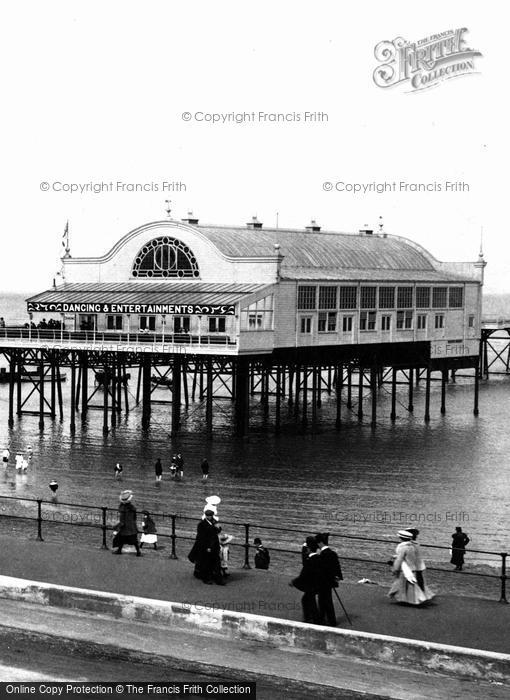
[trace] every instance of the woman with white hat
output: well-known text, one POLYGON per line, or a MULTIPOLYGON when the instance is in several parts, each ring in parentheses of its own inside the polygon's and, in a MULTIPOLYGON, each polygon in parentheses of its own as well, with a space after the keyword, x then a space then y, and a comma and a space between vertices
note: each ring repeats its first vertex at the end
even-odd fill
POLYGON ((401 541, 396 548, 396 554, 392 569, 396 579, 388 593, 389 597, 398 602, 413 605, 421 605, 431 600, 435 596, 426 585, 421 568, 423 564, 418 544, 413 539, 413 533, 408 530, 401 530, 397 533, 401 541), (418 583, 417 572, 421 570, 422 588, 418 583))
POLYGON ((136 510, 132 502, 133 494, 132 490, 123 490, 119 497, 119 522, 115 529, 117 533, 116 545, 117 549, 112 553, 117 554, 122 554, 122 549, 125 544, 134 546, 136 550, 136 557, 142 556, 138 541, 137 517, 136 510))

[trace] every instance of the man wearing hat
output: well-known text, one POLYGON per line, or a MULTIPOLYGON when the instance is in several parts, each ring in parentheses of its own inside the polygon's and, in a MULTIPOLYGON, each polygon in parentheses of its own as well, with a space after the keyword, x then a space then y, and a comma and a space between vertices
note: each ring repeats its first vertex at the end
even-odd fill
POLYGON ((119 497, 119 522, 115 529, 118 531, 117 548, 113 553, 118 554, 122 554, 122 549, 125 544, 134 546, 136 550, 136 557, 142 557, 138 541, 137 517, 136 510, 132 502, 133 494, 132 490, 123 490, 119 497))
POLYGON ((324 571, 324 575, 321 584, 318 595, 319 619, 320 623, 335 626, 337 624, 332 596, 332 592, 333 588, 337 588, 339 582, 343 577, 339 561, 338 556, 334 550, 330 549, 328 544, 329 538, 329 533, 318 533, 315 537, 319 550, 319 557, 324 571))
POLYGON ((195 565, 194 572, 194 576, 207 584, 211 584, 214 581, 220 585, 226 584, 221 577, 220 564, 220 543, 219 538, 220 528, 217 523, 217 508, 216 504, 210 502, 210 497, 204 506, 202 518, 197 526, 197 533, 195 542, 187 558, 195 565))
POLYGON ((324 573, 318 552, 318 546, 315 537, 307 536, 305 543, 309 553, 307 558, 304 561, 302 569, 298 577, 292 580, 289 584, 304 593, 301 600, 304 622, 315 624, 319 624, 320 618, 316 597, 323 584, 324 573))

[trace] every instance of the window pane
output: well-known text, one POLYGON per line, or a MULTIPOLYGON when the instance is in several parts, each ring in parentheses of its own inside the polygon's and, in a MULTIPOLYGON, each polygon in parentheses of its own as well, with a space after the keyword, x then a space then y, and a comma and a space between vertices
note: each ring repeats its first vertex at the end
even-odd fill
POLYGON ((432 304, 433 308, 446 308, 447 304, 447 287, 435 287, 432 291, 432 304))
POLYGON ((339 307, 342 309, 355 309, 357 306, 357 287, 353 286, 341 286, 339 294, 339 307))
POLYGON ((337 290, 336 286, 319 286, 319 309, 336 309, 337 303, 337 290))
POLYGON ((394 308, 395 302, 395 287, 379 287, 379 308, 384 309, 389 309, 394 308))
POLYGON ((316 286, 298 286, 298 309, 316 309, 316 286))
POLYGON ((397 296, 397 308, 412 308, 413 304, 413 288, 409 286, 407 287, 398 287, 397 296))
POLYGON ((430 308, 430 287, 416 287, 416 308, 430 308))
POLYGON ((463 308, 463 287, 449 287, 449 308, 463 308))
POLYGON ((376 295, 377 287, 362 287, 360 292, 361 296, 360 301, 360 308, 366 308, 371 309, 376 308, 376 295))

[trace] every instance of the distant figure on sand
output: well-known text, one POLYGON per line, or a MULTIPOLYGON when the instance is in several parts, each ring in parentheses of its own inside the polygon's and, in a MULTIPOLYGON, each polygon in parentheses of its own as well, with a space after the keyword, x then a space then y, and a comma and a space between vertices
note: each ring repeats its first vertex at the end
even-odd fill
POLYGON ((152 544, 154 549, 157 550, 157 531, 155 523, 148 510, 141 511, 143 515, 142 528, 142 533, 140 543, 140 550, 144 544, 152 544))
POLYGON ((256 537, 254 540, 254 544, 256 548, 254 559, 255 568, 268 570, 270 562, 270 557, 269 550, 265 547, 264 547, 260 538, 256 537))
POLYGON ((402 530, 397 533, 401 541, 396 550, 396 555, 393 565, 393 573, 397 578, 388 592, 388 596, 398 602, 413 605, 421 605, 431 600, 435 596, 426 585, 424 577, 424 564, 419 546, 413 539, 413 533, 408 530, 402 530), (421 572, 421 586, 418 581, 417 572, 421 572))
POLYGON ((21 452, 17 452, 17 453, 15 457, 15 467, 17 471, 21 471, 22 469, 23 464, 24 460, 23 454, 21 452))
POLYGON ((208 460, 204 458, 201 463, 202 479, 203 482, 207 481, 209 474, 210 467, 209 466, 208 460))
POLYGON ((455 527, 456 532, 452 536, 452 550, 451 563, 455 565, 456 570, 462 570, 464 563, 464 559, 465 549, 470 540, 466 533, 463 532, 461 527, 455 527))
POLYGON ((123 472, 123 468, 121 464, 120 463, 116 463, 114 470, 114 478, 117 480, 121 478, 123 472))
POLYGON ((183 476, 184 460, 182 457, 181 453, 178 453, 176 458, 177 474, 182 481, 183 476))
POLYGON ((119 497, 120 504, 118 509, 119 513, 119 522, 115 529, 117 532, 117 543, 115 546, 118 548, 112 553, 117 554, 122 554, 123 545, 131 545, 135 547, 137 557, 142 556, 138 542, 138 532, 136 516, 136 510, 132 502, 133 494, 132 490, 123 490, 119 497))
POLYGON ((5 328, 6 324, 5 323, 4 317, 0 317, 0 328, 5 328))
POLYGON ((171 459, 170 470, 171 478, 175 478, 177 471, 177 456, 173 455, 171 459))
POLYGON ((162 464, 160 459, 159 457, 156 461, 155 466, 155 471, 156 481, 161 481, 162 479, 163 469, 162 464))
POLYGON ((2 453, 2 462, 5 468, 6 467, 7 467, 9 462, 10 456, 10 452, 8 448, 5 448, 2 453))
POLYGON ((59 487, 59 486, 56 480, 55 481, 54 479, 50 481, 49 487, 55 497, 56 495, 56 493, 59 487))

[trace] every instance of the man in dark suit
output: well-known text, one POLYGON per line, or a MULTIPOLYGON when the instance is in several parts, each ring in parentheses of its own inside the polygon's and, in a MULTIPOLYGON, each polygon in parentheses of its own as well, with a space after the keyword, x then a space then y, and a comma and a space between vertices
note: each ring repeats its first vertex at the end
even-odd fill
POLYGON ((343 577, 338 557, 335 551, 328 547, 329 535, 326 533, 318 533, 315 537, 319 552, 319 558, 322 565, 323 575, 318 593, 319 623, 335 627, 337 623, 334 606, 332 598, 332 589, 338 587, 339 582, 343 577))
POLYGON ((309 553, 307 558, 304 560, 302 570, 298 577, 292 580, 289 585, 293 586, 304 593, 301 601, 304 621, 310 623, 319 624, 319 611, 316 598, 320 588, 324 575, 319 555, 317 542, 313 536, 306 537, 306 544, 309 553))

